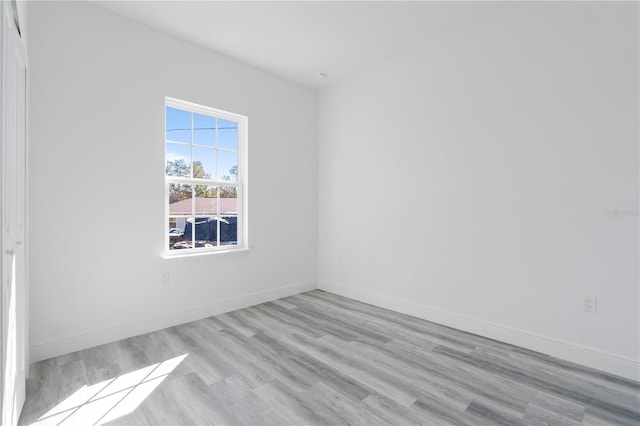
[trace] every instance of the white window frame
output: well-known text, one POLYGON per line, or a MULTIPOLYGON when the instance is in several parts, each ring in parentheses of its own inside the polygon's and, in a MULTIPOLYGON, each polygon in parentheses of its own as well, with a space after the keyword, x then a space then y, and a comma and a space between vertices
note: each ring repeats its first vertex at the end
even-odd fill
MULTIPOLYGON (((169 97, 165 97, 164 111, 165 115, 165 122, 163 132, 165 140, 163 146, 165 160, 163 166, 163 172, 165 176, 165 199, 164 244, 166 257, 178 257, 212 253, 222 253, 248 251, 249 247, 248 241, 247 198, 248 191, 247 184, 247 150, 248 128, 248 117, 241 115, 169 97), (167 142, 177 143, 166 138, 166 107, 174 108, 190 112, 236 122, 238 123, 238 144, 237 148, 238 162, 238 171, 235 182, 221 180, 171 176, 166 175, 166 166, 167 162, 166 153, 167 142), (238 205, 237 220, 237 245, 231 245, 173 250, 169 248, 168 224, 170 219, 169 204, 169 188, 171 183, 232 187, 236 187, 238 196, 237 201, 238 205)), ((189 145, 193 153, 193 129, 189 145)), ((195 238, 195 223, 192 232, 192 238, 195 238)), ((192 217, 195 217, 195 211, 192 211, 192 217)), ((219 201, 220 194, 218 190, 217 195, 219 201)), ((218 240, 221 232, 217 232, 218 240)), ((195 196, 193 201, 195 209, 195 196)))

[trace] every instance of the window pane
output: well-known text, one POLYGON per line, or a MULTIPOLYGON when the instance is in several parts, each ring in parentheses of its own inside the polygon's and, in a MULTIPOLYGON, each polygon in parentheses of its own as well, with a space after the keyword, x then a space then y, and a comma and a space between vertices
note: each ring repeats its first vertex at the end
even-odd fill
POLYGON ((182 231, 182 235, 176 239, 170 247, 173 250, 180 250, 189 249, 193 248, 193 243, 191 230, 195 217, 185 217, 183 218, 178 218, 178 220, 185 224, 180 228, 182 231))
POLYGON ((216 150, 207 148, 193 147, 193 177, 207 179, 215 177, 216 150))
POLYGON ((196 247, 210 247, 218 245, 217 240, 218 231, 217 218, 217 188, 213 186, 203 185, 196 185, 195 190, 196 197, 195 200, 196 207, 195 218, 195 233, 196 247))
MULTIPOLYGON (((185 241, 184 234, 185 225, 188 217, 178 217, 176 218, 169 218, 168 229, 168 239, 169 249, 171 250, 183 248, 184 242, 185 241)), ((190 238, 188 242, 190 245, 190 238)))
POLYGON ((191 143, 191 114, 190 112, 168 107, 166 107, 166 140, 181 142, 191 143))
POLYGON ((233 152, 218 150, 218 179, 233 182, 237 181, 237 152, 233 152))
POLYGON ((219 217, 220 223, 220 245, 237 245, 237 231, 238 209, 238 191, 236 187, 220 187, 219 191, 220 193, 220 213, 219 217))
POLYGON ((226 149, 237 150, 238 140, 238 125, 236 122, 218 119, 218 147, 226 149))
POLYGON ((186 185, 175 183, 169 183, 169 227, 168 231, 169 249, 173 250, 178 249, 189 248, 191 244, 191 237, 186 235, 185 232, 187 222, 193 213, 192 202, 192 197, 193 189, 191 185, 186 185))
POLYGON ((171 143, 166 143, 166 175, 171 176, 175 176, 190 177, 191 152, 191 148, 188 146, 171 143))
POLYGON ((213 117, 193 113, 193 129, 194 131, 193 136, 194 138, 193 143, 197 145, 203 145, 213 147, 215 147, 215 131, 216 119, 213 117))
POLYGON ((195 216, 213 216, 217 215, 217 189, 215 186, 203 185, 196 185, 195 188, 196 205, 195 216))
POLYGON ((169 215, 192 215, 192 186, 178 183, 169 183, 169 215))

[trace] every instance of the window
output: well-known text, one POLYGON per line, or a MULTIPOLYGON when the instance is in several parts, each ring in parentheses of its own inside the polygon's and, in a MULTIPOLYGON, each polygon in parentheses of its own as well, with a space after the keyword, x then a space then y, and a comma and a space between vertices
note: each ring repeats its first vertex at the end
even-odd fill
POLYGON ((223 251, 247 247, 246 200, 246 151, 247 117, 166 97, 165 112, 165 165, 166 221, 168 225, 166 238, 168 254, 223 251))

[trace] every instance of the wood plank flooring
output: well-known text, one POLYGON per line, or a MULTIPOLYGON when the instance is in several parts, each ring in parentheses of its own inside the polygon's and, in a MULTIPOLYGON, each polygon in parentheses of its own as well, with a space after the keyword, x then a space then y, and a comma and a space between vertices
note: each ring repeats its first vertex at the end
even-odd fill
POLYGON ((453 424, 484 425, 640 425, 640 384, 555 358, 316 290, 295 296, 46 360, 33 365, 27 388, 27 399, 21 420, 22 425, 40 424, 84 425, 88 424, 157 425, 215 424, 238 425, 430 425, 453 424))

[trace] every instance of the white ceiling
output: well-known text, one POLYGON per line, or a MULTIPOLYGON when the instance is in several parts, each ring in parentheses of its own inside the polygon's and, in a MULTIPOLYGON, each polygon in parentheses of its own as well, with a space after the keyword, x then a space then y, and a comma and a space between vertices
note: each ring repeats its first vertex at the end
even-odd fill
POLYGON ((322 2, 302 1, 266 2, 222 1, 95 1, 102 7, 168 33, 281 76, 312 88, 321 88, 362 69, 399 54, 417 45, 428 43, 453 32, 462 30, 490 15, 496 4, 475 2, 326 1, 322 2), (318 78, 317 73, 328 73, 325 79, 318 78))

